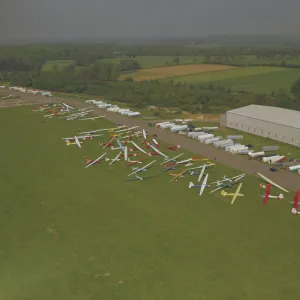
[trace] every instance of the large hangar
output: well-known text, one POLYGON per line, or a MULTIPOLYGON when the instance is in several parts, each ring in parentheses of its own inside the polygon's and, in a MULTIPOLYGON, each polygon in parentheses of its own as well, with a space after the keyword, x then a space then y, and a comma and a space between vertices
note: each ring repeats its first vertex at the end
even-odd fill
POLYGON ((270 138, 282 142, 294 145, 300 147, 300 111, 297 111, 270 106, 252 105, 247 106, 232 110, 226 112, 225 121, 227 127, 250 133, 252 134, 270 138))

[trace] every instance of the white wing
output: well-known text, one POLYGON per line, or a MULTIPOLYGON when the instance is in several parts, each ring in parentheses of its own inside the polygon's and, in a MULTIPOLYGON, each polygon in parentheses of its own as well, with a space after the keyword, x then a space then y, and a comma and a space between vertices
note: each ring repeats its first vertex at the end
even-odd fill
POLYGON ((123 151, 119 152, 119 154, 111 161, 109 165, 111 165, 119 158, 122 153, 122 152, 123 151))
POLYGON ((173 158, 169 158, 171 159, 166 160, 159 165, 162 165, 168 163, 168 162, 176 160, 178 158, 184 154, 185 153, 182 153, 178 155, 173 158))
POLYGON ((128 159, 128 150, 127 146, 125 147, 124 148, 124 158, 126 162, 128 159))
POLYGON ((204 190, 207 183, 208 178, 208 174, 207 173, 203 181, 200 191, 199 195, 201 196, 202 195, 204 190))
POLYGON ((92 162, 88 165, 85 167, 87 168, 91 166, 97 162, 103 157, 107 154, 105 153, 98 158, 92 162))
POLYGON ((77 137, 75 135, 74 139, 75 137, 75 141, 78 147, 81 148, 80 142, 79 141, 77 137))
POLYGON ((129 176, 133 175, 145 169, 155 162, 157 161, 155 160, 150 163, 141 168, 140 168, 134 172, 128 175, 129 176))
POLYGON ((156 148, 150 144, 150 147, 156 152, 167 159, 169 159, 169 157, 160 151, 156 148))
POLYGON ((198 182, 200 182, 205 171, 206 165, 207 164, 204 164, 198 178, 198 182))
POLYGON ((145 154, 147 154, 146 151, 145 151, 134 142, 132 140, 131 142, 133 145, 135 147, 139 150, 145 154))
POLYGON ((288 191, 279 185, 275 183, 263 175, 259 173, 257 173, 260 177, 272 185, 286 192, 288 192, 288 191))

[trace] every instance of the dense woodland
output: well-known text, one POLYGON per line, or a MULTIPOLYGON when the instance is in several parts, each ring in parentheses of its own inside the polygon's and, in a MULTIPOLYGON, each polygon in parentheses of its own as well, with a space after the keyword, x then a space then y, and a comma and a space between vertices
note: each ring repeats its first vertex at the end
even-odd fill
POLYGON ((150 105, 165 107, 175 107, 181 110, 206 113, 215 112, 222 112, 228 109, 251 104, 271 105, 300 110, 300 81, 291 84, 291 91, 273 91, 268 94, 256 94, 245 91, 234 92, 227 88, 210 84, 188 84, 174 83, 171 79, 167 84, 155 80, 147 82, 134 82, 129 73, 136 70, 141 68, 136 56, 169 56, 174 57, 171 64, 180 64, 179 56, 198 56, 203 58, 204 63, 214 63, 241 66, 245 65, 280 66, 294 68, 300 68, 300 64, 294 64, 295 59, 300 56, 300 47, 243 47, 239 46, 233 47, 218 47, 204 48, 192 46, 176 45, 133 45, 127 46, 119 45, 51 45, 36 45, 4 46, 0 47, 0 75, 2 80, 9 80, 11 84, 48 90, 104 96, 110 99, 128 103, 140 108, 150 105), (41 70, 47 61, 73 61, 69 64, 53 64, 47 72, 41 70), (120 57, 119 63, 108 63, 105 58, 120 57), (128 73, 126 81, 118 81, 119 75, 128 73), (253 58, 248 60, 247 56, 253 58))

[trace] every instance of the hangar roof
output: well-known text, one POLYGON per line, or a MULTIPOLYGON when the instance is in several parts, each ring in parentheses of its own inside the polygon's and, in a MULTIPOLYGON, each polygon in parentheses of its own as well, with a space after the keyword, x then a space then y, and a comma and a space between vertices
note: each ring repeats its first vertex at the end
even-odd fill
POLYGON ((295 128, 300 129, 300 111, 291 110, 277 107, 257 105, 251 105, 247 106, 228 111, 227 113, 239 115, 264 121, 282 125, 295 128))

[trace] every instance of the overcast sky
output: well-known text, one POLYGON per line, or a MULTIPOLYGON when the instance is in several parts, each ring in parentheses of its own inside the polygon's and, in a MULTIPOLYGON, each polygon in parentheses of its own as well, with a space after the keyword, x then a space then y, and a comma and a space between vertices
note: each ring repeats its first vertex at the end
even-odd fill
POLYGON ((19 38, 36 38, 119 37, 165 36, 200 36, 212 34, 298 34, 300 30, 300 0, 170 0, 30 0, 5 0, 1 3, 0 16, 0 39, 19 38))

